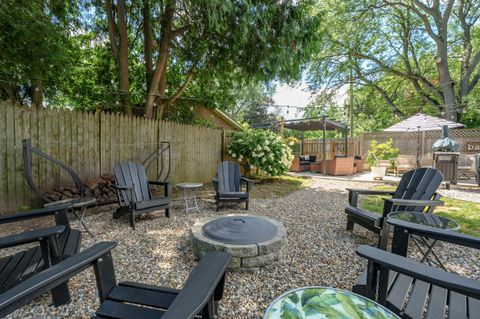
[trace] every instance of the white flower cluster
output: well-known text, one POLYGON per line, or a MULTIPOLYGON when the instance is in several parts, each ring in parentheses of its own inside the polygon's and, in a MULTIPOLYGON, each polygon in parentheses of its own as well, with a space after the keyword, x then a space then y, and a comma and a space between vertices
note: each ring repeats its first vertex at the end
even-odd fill
POLYGON ((241 132, 234 133, 232 141, 228 147, 228 155, 242 163, 251 170, 258 169, 271 176, 277 176, 282 174, 289 170, 293 158, 290 147, 277 135, 272 132, 260 130, 249 130, 241 132))

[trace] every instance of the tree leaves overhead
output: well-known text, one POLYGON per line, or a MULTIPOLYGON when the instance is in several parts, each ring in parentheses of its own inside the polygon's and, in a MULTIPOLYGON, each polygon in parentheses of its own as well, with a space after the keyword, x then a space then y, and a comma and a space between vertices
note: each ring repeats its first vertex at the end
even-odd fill
POLYGON ((31 100, 35 85, 34 83, 40 81, 47 81, 50 85, 46 88, 47 94, 55 94, 48 91, 55 91, 60 83, 57 80, 71 63, 74 49, 68 39, 69 35, 77 21, 74 10, 64 1, 49 1, 47 6, 43 1, 30 1, 2 0, 0 4, 0 77, 2 81, 0 87, 1 96, 22 102, 31 100))
POLYGON ((370 91, 381 98, 381 105, 395 115, 400 116, 410 115, 420 110, 455 120, 470 112, 468 105, 472 95, 478 94, 477 75, 480 80, 480 61, 473 57, 480 57, 480 44, 477 37, 480 27, 480 2, 471 0, 401 0, 397 1, 383 0, 341 1, 337 0, 327 0, 319 2, 324 16, 325 37, 317 54, 313 55, 308 74, 309 83, 312 89, 325 90, 337 89, 347 84, 353 83, 357 90, 370 91))
POLYGON ((222 108, 231 107, 246 100, 239 94, 249 88, 254 88, 257 92, 267 91, 272 80, 293 81, 300 79, 303 67, 317 47, 321 31, 320 25, 321 15, 314 0, 249 1, 195 0, 140 0, 112 1, 108 12, 104 1, 92 0, 63 1, 57 0, 45 2, 40 0, 26 1, 3 0, 0 5, 0 60, 2 71, 1 79, 12 87, 0 86, 0 97, 28 103, 33 100, 35 91, 45 95, 46 104, 76 108, 108 108, 114 110, 135 109, 138 114, 153 94, 170 103, 184 95, 205 100, 208 105, 222 108), (154 74, 155 62, 166 56, 166 71, 157 87, 152 90, 148 73, 154 74), (128 58, 124 52, 118 55, 112 47, 112 39, 116 39, 117 44, 128 42, 128 58), (124 20, 119 18, 120 10, 124 14, 128 35, 119 40, 120 24, 124 20), (145 42, 148 34, 145 30, 150 32, 150 53, 147 64, 145 42), (111 14, 110 27, 116 37, 109 36, 107 13, 111 14), (119 57, 128 62, 128 72, 120 61, 119 57), (172 9, 171 21, 168 25, 168 8, 172 9), (160 50, 167 40, 166 50, 160 50), (120 8, 125 1, 126 11, 120 8), (150 72, 145 68, 150 63, 150 72))

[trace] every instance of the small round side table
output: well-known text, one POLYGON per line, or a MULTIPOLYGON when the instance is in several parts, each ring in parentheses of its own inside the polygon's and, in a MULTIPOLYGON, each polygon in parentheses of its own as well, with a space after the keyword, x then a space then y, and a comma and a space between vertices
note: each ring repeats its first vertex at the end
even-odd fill
POLYGON ((45 204, 44 207, 52 207, 66 204, 70 204, 70 209, 77 218, 78 219, 78 223, 77 230, 82 226, 89 235, 95 238, 95 235, 90 231, 85 223, 85 219, 87 212, 88 205, 89 206, 96 204, 96 199, 93 197, 82 197, 80 198, 74 198, 57 201, 45 204), (76 211, 80 209, 80 214, 76 211))
POLYGON ((270 304, 264 315, 264 319, 296 318, 300 319, 333 318, 354 318, 376 319, 380 318, 387 319, 399 319, 399 317, 388 309, 374 301, 355 293, 330 287, 311 286, 296 289, 289 291, 277 298, 274 302, 270 304))
POLYGON ((190 210, 196 210, 200 212, 197 199, 197 191, 204 185, 201 183, 192 183, 188 182, 190 183, 182 183, 176 184, 177 188, 182 191, 182 200, 184 204, 186 213, 190 210))

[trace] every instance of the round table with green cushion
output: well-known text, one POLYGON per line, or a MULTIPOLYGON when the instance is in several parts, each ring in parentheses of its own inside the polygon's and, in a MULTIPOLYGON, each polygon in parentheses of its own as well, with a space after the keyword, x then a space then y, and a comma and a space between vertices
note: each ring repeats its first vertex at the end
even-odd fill
POLYGON ((355 319, 398 319, 399 317, 386 308, 375 302, 363 296, 350 292, 334 288, 314 286, 315 287, 305 287, 289 291, 278 298, 269 306, 264 316, 264 319, 282 319, 286 318, 297 319, 322 319, 326 318, 331 319, 344 319, 348 318, 355 319))

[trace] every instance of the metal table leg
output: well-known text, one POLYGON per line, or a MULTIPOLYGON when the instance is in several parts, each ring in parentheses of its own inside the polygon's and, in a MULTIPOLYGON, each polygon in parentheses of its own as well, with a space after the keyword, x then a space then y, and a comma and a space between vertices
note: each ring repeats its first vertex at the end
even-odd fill
POLYGON ((194 204, 193 208, 197 210, 199 213, 200 211, 198 204, 196 194, 197 196, 197 188, 193 188, 192 191, 192 196, 194 204))
POLYGON ((435 265, 440 267, 444 270, 447 271, 446 267, 443 264, 433 249, 436 245, 437 244, 437 240, 432 240, 430 243, 427 238, 422 237, 418 237, 414 236, 413 241, 423 256, 420 262, 423 263, 426 261, 429 265, 435 265), (427 249, 425 250, 420 246, 423 246, 427 249), (428 257, 432 254, 433 258, 428 257))
POLYGON ((85 223, 84 219, 87 212, 87 207, 86 205, 82 207, 82 211, 81 215, 78 214, 76 210, 73 209, 73 212, 79 221, 78 222, 77 229, 81 229, 80 228, 82 225, 83 227, 88 234, 94 238, 95 238, 95 236, 88 228, 85 223))

